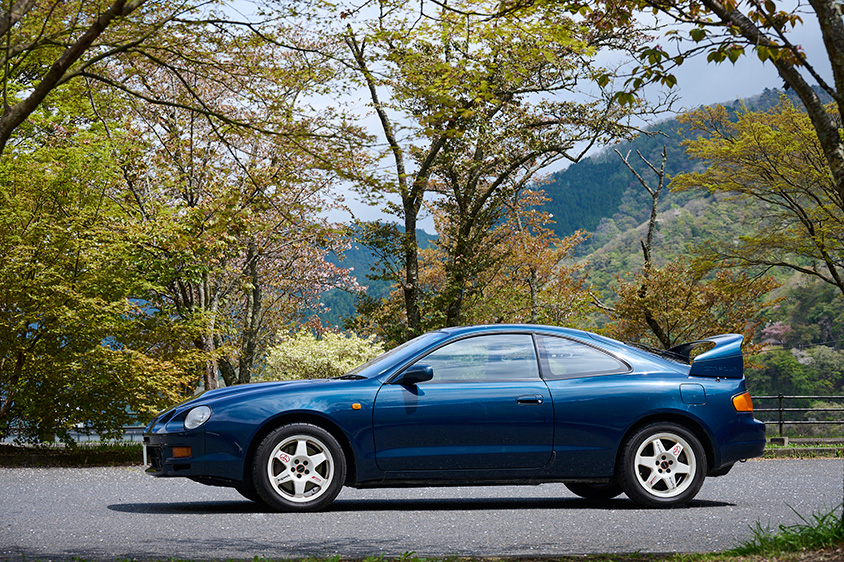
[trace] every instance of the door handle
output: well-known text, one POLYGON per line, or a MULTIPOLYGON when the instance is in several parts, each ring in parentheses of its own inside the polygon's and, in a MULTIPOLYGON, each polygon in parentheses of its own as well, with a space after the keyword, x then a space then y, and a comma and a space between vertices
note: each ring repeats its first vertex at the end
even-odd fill
POLYGON ((521 405, 537 405, 542 404, 544 400, 542 395, 524 395, 516 398, 517 403, 521 405))

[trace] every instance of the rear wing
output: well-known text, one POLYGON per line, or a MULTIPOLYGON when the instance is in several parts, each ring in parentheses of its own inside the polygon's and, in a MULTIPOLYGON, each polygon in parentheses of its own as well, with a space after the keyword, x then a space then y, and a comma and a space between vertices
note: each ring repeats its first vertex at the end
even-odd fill
POLYGON ((692 364, 688 375, 693 376, 736 378, 743 378, 743 359, 741 347, 743 340, 743 336, 739 334, 723 334, 700 340, 679 345, 668 350, 669 353, 681 356, 692 364), (693 349, 703 344, 714 344, 713 348, 690 360, 690 355, 693 349))

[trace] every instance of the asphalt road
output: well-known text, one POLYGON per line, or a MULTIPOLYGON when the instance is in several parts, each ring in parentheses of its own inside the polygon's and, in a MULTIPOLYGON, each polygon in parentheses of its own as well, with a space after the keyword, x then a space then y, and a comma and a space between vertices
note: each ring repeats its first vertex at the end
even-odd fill
POLYGON ((831 509, 843 502, 844 459, 751 461, 737 466, 725 477, 708 479, 695 501, 688 508, 669 510, 641 510, 623 496, 603 503, 577 499, 561 485, 377 490, 344 490, 328 512, 312 514, 283 514, 271 512, 243 499, 234 490, 207 487, 182 479, 152 479, 138 467, 78 469, 0 469, 0 560, 68 560, 75 556, 90 560, 183 558, 194 559, 251 559, 255 556, 281 558, 340 554, 345 557, 415 552, 417 556, 456 555, 532 556, 608 552, 689 552, 725 550, 752 537, 750 527, 758 521, 771 527, 798 522, 798 516, 831 509))

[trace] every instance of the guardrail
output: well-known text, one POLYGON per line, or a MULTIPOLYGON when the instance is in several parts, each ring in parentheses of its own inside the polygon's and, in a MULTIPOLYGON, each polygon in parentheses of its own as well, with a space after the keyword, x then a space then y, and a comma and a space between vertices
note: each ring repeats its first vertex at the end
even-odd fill
POLYGON ((783 436, 783 425, 844 425, 844 411, 844 407, 825 407, 819 408, 791 406, 785 402, 796 400, 807 400, 835 402, 844 402, 844 396, 820 396, 786 395, 779 394, 768 396, 753 396, 754 403, 765 401, 776 401, 776 407, 759 408, 754 406, 754 415, 768 425, 776 425, 780 436, 783 436), (837 419, 830 420, 785 419, 794 417, 798 414, 811 412, 838 412, 837 419), (776 413, 776 420, 767 420, 757 414, 765 414, 768 413, 776 413))
MULTIPOLYGON (((143 432, 146 426, 140 425, 122 426, 123 434, 122 439, 117 440, 124 442, 143 442, 143 432)), ((81 431, 72 431, 71 435, 76 442, 97 442, 102 440, 99 434, 83 430, 81 431)))
MULTIPOLYGON (((143 432, 146 426, 140 425, 128 425, 122 427, 123 434, 121 438, 114 441, 127 443, 136 442, 143 442, 143 432)), ((70 435, 76 443, 97 442, 102 441, 101 436, 95 432, 89 430, 83 427, 70 431, 70 435)), ((6 438, 1 441, 5 443, 13 443, 16 437, 16 433, 11 433, 6 438)))

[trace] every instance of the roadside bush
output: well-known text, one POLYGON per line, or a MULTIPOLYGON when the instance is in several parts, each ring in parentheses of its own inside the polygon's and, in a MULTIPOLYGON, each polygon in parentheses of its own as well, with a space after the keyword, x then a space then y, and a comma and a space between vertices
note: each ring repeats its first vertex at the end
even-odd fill
POLYGON ((283 338, 281 342, 268 350, 266 371, 260 379, 265 381, 326 378, 339 376, 348 372, 357 366, 384 352, 382 343, 376 341, 374 337, 362 338, 354 334, 346 335, 328 332, 317 338, 311 331, 303 331, 283 338))

